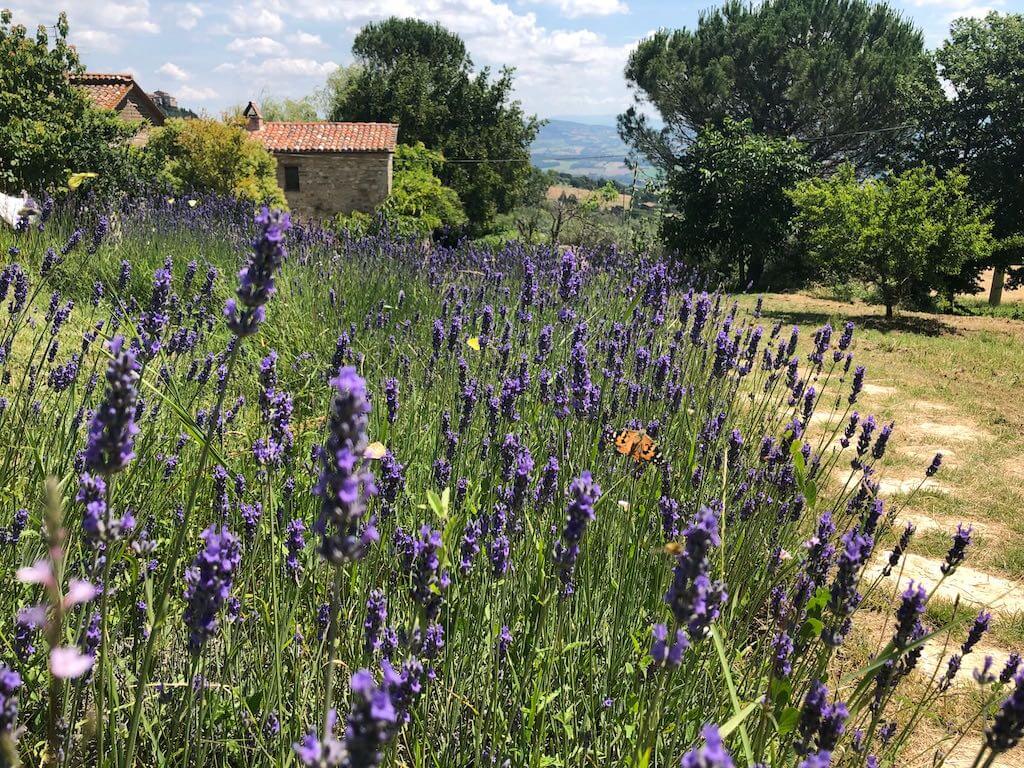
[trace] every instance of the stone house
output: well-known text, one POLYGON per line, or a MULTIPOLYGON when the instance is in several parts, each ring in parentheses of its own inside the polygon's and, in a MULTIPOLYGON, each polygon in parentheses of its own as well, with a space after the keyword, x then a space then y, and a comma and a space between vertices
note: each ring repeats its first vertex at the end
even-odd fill
POLYGON ((97 107, 104 109, 112 109, 124 120, 130 122, 146 121, 154 126, 162 126, 165 121, 165 115, 146 92, 138 85, 131 74, 125 73, 108 74, 102 73, 70 73, 69 78, 71 83, 82 88, 97 107))
POLYGON ((387 198, 392 189, 393 161, 399 126, 388 123, 266 121, 253 101, 244 110, 247 131, 273 154, 277 162, 277 179, 294 214, 310 218, 330 218, 339 213, 349 214, 355 211, 370 213, 387 198))

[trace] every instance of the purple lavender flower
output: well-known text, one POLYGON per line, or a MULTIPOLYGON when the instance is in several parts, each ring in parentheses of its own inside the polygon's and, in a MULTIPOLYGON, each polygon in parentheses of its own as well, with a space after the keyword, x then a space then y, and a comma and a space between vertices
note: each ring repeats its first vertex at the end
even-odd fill
POLYGON ((784 631, 780 631, 775 636, 772 643, 773 657, 773 667, 774 673, 777 677, 784 678, 788 677, 792 670, 791 658, 794 651, 794 642, 788 633, 784 631))
POLYGON ((952 536, 952 543, 948 551, 944 562, 941 567, 941 573, 946 574, 952 573, 965 559, 967 548, 971 542, 972 525, 965 528, 962 523, 958 525, 956 533, 952 536))
POLYGON ((569 596, 574 592, 572 581, 579 552, 579 544, 588 523, 596 518, 594 506, 601 493, 601 489, 593 480, 589 472, 585 471, 570 485, 569 492, 571 499, 567 508, 566 523, 561 538, 555 545, 553 556, 557 573, 562 583, 564 595, 569 596))
POLYGON ((397 419, 397 415, 399 406, 399 383, 397 379, 389 377, 384 380, 384 389, 388 423, 393 425, 397 419))
POLYGON ((215 526, 211 526, 202 533, 204 545, 185 574, 186 589, 184 595, 186 606, 183 618, 189 630, 189 648, 194 653, 198 653, 204 644, 216 631, 218 623, 218 613, 230 595, 233 578, 241 559, 240 540, 224 526, 219 529, 215 526))
POLYGON ((15 671, 5 665, 0 665, 0 735, 14 739, 17 733, 18 707, 18 692, 22 684, 21 676, 15 671))
POLYGON ((314 492, 322 498, 320 514, 314 529, 322 537, 320 552, 330 562, 337 565, 362 557, 370 543, 378 538, 373 519, 362 525, 367 500, 378 493, 373 475, 366 467, 362 458, 367 442, 366 429, 371 408, 364 381, 353 367, 344 367, 331 382, 336 390, 329 419, 329 436, 321 455, 322 471, 314 492))
POLYGON ((419 538, 414 540, 411 568, 412 572, 411 598, 422 607, 426 616, 430 620, 436 618, 440 610, 443 590, 449 585, 449 577, 447 573, 440 570, 439 554, 442 544, 441 532, 425 524, 421 527, 419 538))
POLYGON ((684 755, 681 761, 681 768, 734 768, 734 764, 724 744, 717 727, 713 725, 706 725, 701 732, 706 743, 703 747, 695 748, 684 755))
POLYGON ((927 600, 927 593, 923 586, 918 584, 915 588, 915 584, 912 580, 902 595, 901 604, 897 612, 897 627, 893 642, 896 647, 901 649, 907 646, 920 626, 920 618, 924 611, 927 600))
POLYGON ((690 644, 682 629, 677 629, 673 639, 669 640, 667 627, 663 624, 657 624, 652 627, 652 642, 650 652, 652 659, 652 666, 659 667, 678 668, 682 661, 683 656, 690 644))
POLYGON ((967 637, 961 647, 961 653, 965 656, 970 653, 981 639, 984 634, 989 628, 991 620, 991 613, 982 610, 977 616, 972 625, 967 637))
POLYGON ((303 569, 300 557, 305 545, 304 535, 306 527, 302 519, 291 519, 286 527, 285 532, 285 543, 287 554, 285 561, 285 571, 298 584, 303 569))
POLYGON ((1016 746, 1024 734, 1024 674, 1018 673, 1015 679, 1015 686, 1013 691, 1002 703, 999 711, 990 727, 986 729, 986 742, 993 753, 1000 754, 1016 746))
POLYGON ((1021 665, 1021 655, 1016 652, 1012 652, 1009 656, 1000 674, 999 680, 1004 685, 1010 682, 1017 673, 1021 665))
POLYGON ((718 517, 712 509, 702 506, 684 532, 686 540, 683 553, 678 556, 674 567, 672 582, 664 597, 679 625, 686 627, 691 639, 699 638, 717 617, 727 598, 724 582, 712 581, 709 576, 711 548, 721 545, 718 530, 718 517))
POLYGON ((387 606, 387 600, 382 590, 376 589, 369 594, 366 605, 366 617, 364 621, 364 649, 368 652, 380 650, 382 642, 381 633, 386 626, 388 613, 387 606))
POLYGON ((926 471, 926 477, 933 477, 940 469, 943 457, 942 452, 936 453, 926 471))
POLYGON ((92 472, 107 475, 122 471, 134 457, 134 436, 139 431, 135 423, 135 414, 138 398, 138 367, 134 356, 130 350, 124 348, 124 338, 118 335, 108 345, 112 358, 107 368, 106 375, 107 386, 103 401, 96 410, 89 428, 87 443, 84 453, 85 464, 92 472))
POLYGON ((239 286, 236 292, 237 300, 229 298, 224 311, 228 326, 237 336, 247 336, 255 333, 265 316, 264 306, 275 293, 275 273, 279 270, 287 255, 284 240, 285 234, 291 226, 289 214, 278 211, 271 212, 265 206, 256 217, 256 222, 261 228, 260 236, 254 244, 253 251, 246 265, 239 273, 239 286))

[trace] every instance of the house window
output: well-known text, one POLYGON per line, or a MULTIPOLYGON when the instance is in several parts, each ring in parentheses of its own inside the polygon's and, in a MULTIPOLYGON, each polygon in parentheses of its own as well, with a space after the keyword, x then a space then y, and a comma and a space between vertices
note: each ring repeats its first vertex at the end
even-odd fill
POLYGON ((299 173, 299 166, 284 166, 285 182, 285 191, 291 191, 296 192, 300 190, 299 173))

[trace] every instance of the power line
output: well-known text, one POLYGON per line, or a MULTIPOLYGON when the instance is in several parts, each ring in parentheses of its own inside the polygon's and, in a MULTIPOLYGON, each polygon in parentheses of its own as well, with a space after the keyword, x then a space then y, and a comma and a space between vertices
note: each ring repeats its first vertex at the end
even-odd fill
MULTIPOLYGON (((851 131, 796 139, 801 142, 813 142, 839 138, 897 131, 915 128, 915 124, 905 124, 901 125, 851 131)), ((451 164, 493 164, 516 163, 533 163, 533 158, 445 158, 443 162, 451 164)), ((624 159, 623 153, 618 154, 598 155, 579 155, 556 157, 544 157, 539 159, 548 161, 603 160, 624 159)))

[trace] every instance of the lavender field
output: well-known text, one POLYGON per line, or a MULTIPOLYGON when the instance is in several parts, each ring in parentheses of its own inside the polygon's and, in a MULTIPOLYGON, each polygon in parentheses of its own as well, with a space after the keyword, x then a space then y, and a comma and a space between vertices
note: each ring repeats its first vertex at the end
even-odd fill
MULTIPOLYGON (((976 668, 977 693, 950 728, 985 735, 944 742, 931 764, 993 766, 1024 734, 1024 674, 1016 654, 997 666, 972 654, 993 620, 983 610, 961 631, 939 631, 923 620, 931 594, 901 573, 915 536, 878 492, 893 426, 864 410, 855 326, 823 326, 810 336, 738 305, 701 277, 640 253, 527 246, 444 248, 385 236, 352 239, 219 198, 156 197, 103 210, 82 199, 0 235, 0 527, 0 766, 629 766, 845 768, 907 765, 907 744, 962 668, 976 668), (877 643, 851 641, 870 610, 877 643), (936 675, 916 669, 925 652, 943 658, 936 675)), ((971 555, 971 528, 952 529, 936 581, 941 586, 971 555)), ((920 463, 920 482, 942 472, 939 455, 920 463)))

